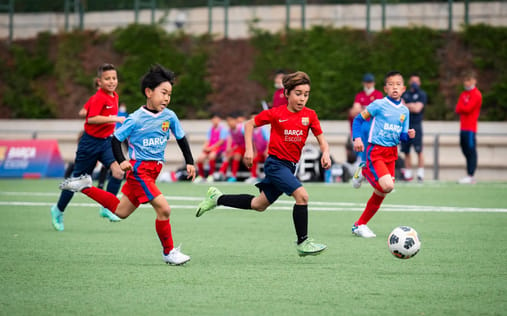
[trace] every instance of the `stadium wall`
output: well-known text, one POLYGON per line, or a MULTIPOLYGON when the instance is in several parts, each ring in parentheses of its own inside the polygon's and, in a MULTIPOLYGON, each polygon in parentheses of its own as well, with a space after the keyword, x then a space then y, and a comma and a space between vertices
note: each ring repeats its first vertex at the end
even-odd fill
MULTIPOLYGON (((423 127, 425 132, 424 141, 424 150, 426 169, 426 179, 433 179, 434 163, 434 144, 437 135, 439 143, 439 180, 450 181, 458 179, 465 175, 465 161, 459 146, 459 122, 425 121, 423 127)), ((0 139, 57 139, 64 161, 73 161, 77 144, 77 137, 83 126, 83 120, 0 120, 0 139)), ((507 181, 507 124, 503 122, 479 122, 478 138, 479 165, 476 176, 479 181, 507 181)), ((349 126, 347 121, 322 121, 322 126, 330 145, 331 153, 336 162, 340 163, 345 160, 345 145, 348 135, 349 126)), ((209 126, 209 121, 203 120, 183 120, 182 124, 187 133, 194 157, 198 155, 205 140, 207 130, 209 126)), ((175 170, 183 165, 183 159, 175 141, 171 140, 166 151, 166 162, 165 171, 175 170)), ((309 144, 318 145, 313 137, 309 137, 309 144)))
MULTIPOLYGON (((426 26, 437 29, 448 29, 449 23, 449 9, 448 2, 410 4, 406 3, 390 4, 386 5, 386 27, 426 26)), ((286 7, 282 5, 276 6, 235 6, 229 7, 229 23, 227 31, 229 38, 245 38, 249 36, 249 26, 254 21, 257 28, 268 30, 275 32, 281 30, 285 27, 286 15, 286 7)), ((314 25, 330 25, 336 27, 347 27, 361 29, 366 29, 366 6, 358 4, 342 5, 307 5, 305 13, 305 23, 307 27, 314 25)), ((208 7, 167 10, 156 10, 155 19, 169 32, 177 29, 177 22, 181 23, 184 31, 191 34, 203 34, 208 32, 208 7)), ((57 33, 63 31, 65 27, 65 17, 63 13, 14 13, 14 39, 28 38, 35 37, 39 32, 48 31, 52 33, 57 33)), ((469 23, 474 24, 484 23, 494 26, 507 26, 507 1, 493 1, 491 2, 470 2, 469 9, 469 23)), ((106 32, 135 22, 134 11, 111 11, 107 12, 85 12, 84 27, 88 29, 95 29, 106 32)), ((212 32, 220 37, 224 35, 224 8, 217 7, 212 10, 212 32)), ((452 28, 457 31, 464 23, 465 10, 463 2, 454 2, 452 9, 452 28)), ((377 31, 382 29, 382 9, 380 4, 373 4, 370 9, 370 30, 377 31)), ((297 28, 301 26, 301 11, 299 6, 293 5, 290 12, 291 27, 297 28)), ((0 16, 0 38, 8 38, 8 26, 9 16, 3 12, 0 16)), ((141 10, 139 16, 139 23, 151 23, 151 10, 141 10)), ((77 14, 70 14, 69 19, 69 25, 73 28, 78 25, 77 14)))

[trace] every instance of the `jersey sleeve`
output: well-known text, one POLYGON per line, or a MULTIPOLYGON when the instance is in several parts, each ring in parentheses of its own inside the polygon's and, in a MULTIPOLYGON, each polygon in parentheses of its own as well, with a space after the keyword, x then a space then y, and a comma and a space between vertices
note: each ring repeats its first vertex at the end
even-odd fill
POLYGON ((133 116, 131 114, 124 122, 114 133, 114 136, 121 142, 122 142, 128 138, 132 132, 132 131, 136 129, 136 121, 135 121, 133 116))
POLYGON ((420 98, 419 102, 420 102, 425 106, 427 105, 428 97, 427 99, 427 94, 425 92, 421 92, 420 94, 420 98))
POLYGON ((271 110, 264 110, 257 115, 256 115, 254 119, 255 125, 256 127, 268 124, 270 124, 272 120, 273 116, 272 113, 274 112, 271 110))
POLYGON ((102 99, 102 98, 97 95, 95 95, 91 97, 87 103, 88 105, 88 116, 86 117, 93 117, 101 114, 103 108, 105 104, 102 99))
POLYGON ((321 127, 320 122, 316 113, 316 112, 313 111, 312 114, 312 118, 310 127, 314 136, 318 136, 322 134, 323 132, 321 127))
POLYGON ((220 135, 220 140, 227 140, 227 139, 229 136, 229 131, 225 128, 221 128, 220 135))
POLYGON ((182 139, 185 135, 185 133, 181 126, 180 122, 177 116, 173 113, 171 114, 173 114, 170 120, 170 129, 173 134, 177 140, 182 139))
POLYGON ((377 115, 379 110, 379 108, 378 103, 374 101, 370 105, 366 107, 366 111, 373 117, 377 115))
POLYGON ((407 108, 407 110, 405 112, 405 116, 406 118, 403 123, 402 132, 403 133, 408 133, 410 118, 410 113, 407 108))
POLYGON ((360 93, 358 93, 355 95, 354 102, 355 103, 360 103, 360 93))

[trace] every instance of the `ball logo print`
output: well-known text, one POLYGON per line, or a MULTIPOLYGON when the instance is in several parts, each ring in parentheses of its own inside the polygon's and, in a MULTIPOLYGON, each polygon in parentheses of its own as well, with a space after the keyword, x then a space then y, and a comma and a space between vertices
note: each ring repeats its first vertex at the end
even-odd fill
POLYGON ((421 242, 417 232, 412 228, 408 226, 399 226, 394 229, 390 234, 388 238, 388 246, 389 250, 396 258, 403 259, 408 259, 414 257, 419 251, 421 246, 421 242))

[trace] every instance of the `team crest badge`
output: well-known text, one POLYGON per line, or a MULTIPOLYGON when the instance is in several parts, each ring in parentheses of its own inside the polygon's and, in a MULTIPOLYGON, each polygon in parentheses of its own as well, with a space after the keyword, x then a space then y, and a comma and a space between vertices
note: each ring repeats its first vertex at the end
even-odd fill
POLYGON ((403 123, 405 119, 405 115, 403 114, 401 114, 400 117, 400 122, 403 123))
POLYGON ((309 117, 302 117, 302 125, 307 126, 309 125, 309 117))
POLYGON ((162 129, 164 132, 168 131, 169 127, 169 123, 170 122, 166 121, 162 123, 162 129))

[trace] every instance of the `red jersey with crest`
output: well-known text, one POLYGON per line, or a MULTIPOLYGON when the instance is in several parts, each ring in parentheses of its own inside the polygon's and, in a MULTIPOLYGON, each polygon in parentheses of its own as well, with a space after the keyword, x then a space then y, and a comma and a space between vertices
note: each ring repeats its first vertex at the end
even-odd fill
POLYGON ((460 96, 456 107, 456 111, 460 116, 460 130, 467 131, 477 132, 477 123, 480 113, 482 102, 482 94, 476 87, 469 91, 463 91, 460 96))
POLYGON ((118 113, 118 104, 119 98, 117 93, 113 91, 113 95, 110 95, 102 89, 98 89, 95 95, 90 98, 85 106, 87 106, 88 111, 84 127, 86 133, 94 137, 101 138, 106 138, 112 135, 114 131, 115 127, 115 123, 95 124, 88 124, 88 118, 100 115, 103 116, 109 116, 114 115, 115 117, 118 113))
POLYGON ((311 128, 313 134, 317 136, 323 133, 320 124, 319 120, 315 111, 305 107, 300 111, 295 113, 291 112, 285 107, 278 107, 263 111, 256 116, 254 120, 256 126, 271 124, 270 140, 267 154, 275 156, 280 159, 290 161, 296 163, 300 160, 301 153, 311 128))

